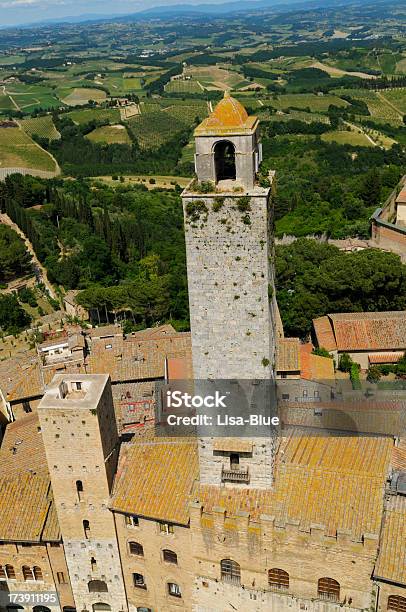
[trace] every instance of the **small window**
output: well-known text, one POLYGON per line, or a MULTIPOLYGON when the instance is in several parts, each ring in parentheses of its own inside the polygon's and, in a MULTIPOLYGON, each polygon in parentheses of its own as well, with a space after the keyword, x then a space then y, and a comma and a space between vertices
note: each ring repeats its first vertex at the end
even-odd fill
POLYGON ((387 610, 391 612, 406 612, 406 598, 398 595, 391 595, 388 599, 388 603, 387 610))
POLYGON ((91 567, 91 571, 94 572, 97 570, 97 563, 95 558, 93 557, 92 556, 90 561, 91 567))
POLYGON ((16 578, 15 571, 13 566, 8 564, 4 566, 0 566, 0 580, 13 580, 16 578))
POLYGON ((83 499, 83 484, 81 480, 77 480, 76 483, 76 489, 79 502, 83 499))
POLYGON ((84 535, 87 540, 90 536, 90 524, 88 520, 83 520, 83 523, 84 535))
POLYGON ((137 607, 137 612, 152 612, 152 609, 151 608, 143 607, 137 607))
POLYGON ((129 550, 130 554, 141 556, 144 556, 144 552, 143 547, 140 543, 136 542, 129 542, 129 550))
POLYGON ((22 569, 23 577, 25 581, 29 581, 34 580, 34 576, 32 571, 30 567, 27 566, 23 566, 22 569))
POLYGON ((126 515, 125 518, 125 523, 127 527, 132 527, 139 526, 139 520, 137 516, 130 516, 126 515))
POLYGON ((282 396, 282 400, 289 400, 290 395, 287 393, 283 393, 282 396))
POLYGON ((303 390, 303 394, 302 394, 304 398, 307 398, 308 396, 308 391, 309 390, 305 389, 303 390))
POLYGON ((142 574, 137 573, 133 573, 133 583, 135 587, 145 589, 147 588, 144 577, 142 574))
POLYGON ((108 343, 110 344, 106 344, 105 347, 105 349, 110 350, 108 349, 112 349, 112 344, 108 343))
POLYGON ((75 383, 76 387, 76 390, 82 390, 82 382, 79 382, 79 381, 75 383))
POLYGON ((322 599, 334 601, 339 601, 340 593, 340 587, 339 583, 335 580, 328 577, 324 577, 318 580, 318 596, 322 599))
POLYGON ((59 584, 66 584, 66 580, 65 576, 63 572, 57 572, 57 579, 59 584))
POLYGON ((283 379, 287 379, 287 374, 286 372, 282 372, 281 374, 281 378, 283 379))
POLYGON ((241 578, 240 565, 236 562, 230 559, 223 559, 220 564, 221 568, 221 579, 226 582, 230 582, 234 584, 240 584, 241 578))
POLYGON ((320 396, 320 394, 318 390, 315 390, 314 392, 314 396, 315 398, 319 398, 320 396))
POLYGON ((174 527, 172 524, 168 523, 160 523, 160 531, 161 533, 172 534, 174 533, 174 527))
POLYGON ((168 563, 177 564, 177 554, 173 551, 166 549, 164 550, 163 551, 163 560, 168 563))
POLYGON ((41 581, 43 580, 43 576, 41 568, 37 566, 34 566, 33 570, 34 578, 37 581, 41 581))
POLYGON ((181 594, 181 590, 178 584, 170 582, 168 584, 168 591, 169 595, 180 598, 182 596, 181 594))
POLYGON ((277 568, 273 568, 268 571, 268 584, 273 588, 279 590, 289 590, 289 574, 285 571, 277 568))

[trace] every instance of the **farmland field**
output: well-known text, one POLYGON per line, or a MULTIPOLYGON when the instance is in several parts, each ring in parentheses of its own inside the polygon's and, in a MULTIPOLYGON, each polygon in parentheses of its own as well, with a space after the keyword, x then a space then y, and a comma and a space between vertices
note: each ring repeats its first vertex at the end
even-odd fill
POLYGON ((33 141, 24 131, 19 128, 0 128, 0 168, 19 167, 33 168, 48 171, 56 171, 55 163, 49 154, 38 146, 33 141))
POLYGON ((160 111, 138 115, 128 120, 128 124, 136 137, 142 149, 156 149, 173 138, 176 134, 185 130, 185 123, 174 117, 168 118, 167 113, 160 111))
POLYGON ((0 95, 0 111, 5 110, 14 109, 15 107, 12 101, 9 97, 10 96, 0 95))
POLYGON ((100 143, 106 143, 111 144, 115 143, 120 144, 130 144, 131 142, 130 138, 125 127, 121 125, 113 125, 109 126, 105 126, 99 127, 89 133, 86 137, 93 142, 100 143))
POLYGON ((117 123, 120 119, 120 111, 117 109, 111 108, 113 109, 89 109, 77 110, 71 111, 68 115, 75 123, 79 124, 83 124, 87 123, 92 120, 107 121, 111 123, 117 123))
POLYGON ((195 67, 191 66, 185 68, 184 73, 192 77, 193 80, 199 81, 202 86, 208 90, 219 90, 234 89, 238 87, 242 87, 251 83, 245 80, 243 76, 237 72, 218 67, 219 66, 211 66, 195 67))
POLYGON ((364 101, 367 105, 373 120, 384 123, 390 123, 396 125, 402 124, 402 116, 385 100, 384 95, 387 95, 381 93, 363 89, 341 89, 339 90, 333 90, 339 95, 348 95, 356 99, 364 101))
POLYGON ((165 91, 169 93, 199 93, 205 90, 204 89, 197 80, 171 80, 165 87, 165 91))
POLYGON ((50 139, 52 140, 60 138, 60 134, 56 129, 51 116, 47 114, 46 116, 22 120, 21 125, 24 131, 30 136, 36 134, 41 137, 50 139))
POLYGON ((406 114, 406 88, 400 88, 398 89, 386 90, 381 92, 382 97, 390 103, 397 108, 400 114, 406 114))
POLYGON ((323 112, 327 111, 330 105, 334 105, 343 107, 348 106, 348 102, 334 95, 329 94, 321 96, 309 93, 310 94, 290 94, 280 95, 271 101, 271 105, 281 110, 286 109, 290 107, 302 109, 306 109, 309 108, 311 112, 323 112))
POLYGON ((89 100, 100 102, 106 99, 106 94, 103 90, 90 88, 74 88, 63 100, 64 103, 70 106, 80 105, 87 104, 89 100))
POLYGON ((327 142, 335 142, 339 144, 349 144, 353 146, 365 146, 370 147, 374 145, 369 140, 363 133, 352 131, 342 131, 339 130, 335 131, 329 132, 322 134, 321 139, 327 142))

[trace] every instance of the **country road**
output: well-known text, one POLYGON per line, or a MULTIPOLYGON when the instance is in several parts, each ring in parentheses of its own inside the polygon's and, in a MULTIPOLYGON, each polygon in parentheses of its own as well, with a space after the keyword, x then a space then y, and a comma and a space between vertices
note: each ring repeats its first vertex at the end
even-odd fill
POLYGON ((50 296, 54 299, 58 299, 52 285, 48 279, 46 270, 42 264, 39 261, 34 251, 32 244, 18 226, 12 221, 8 215, 4 213, 0 213, 0 223, 8 226, 17 232, 19 236, 23 239, 26 246, 32 257, 32 261, 35 274, 38 283, 43 283, 47 289, 50 296))

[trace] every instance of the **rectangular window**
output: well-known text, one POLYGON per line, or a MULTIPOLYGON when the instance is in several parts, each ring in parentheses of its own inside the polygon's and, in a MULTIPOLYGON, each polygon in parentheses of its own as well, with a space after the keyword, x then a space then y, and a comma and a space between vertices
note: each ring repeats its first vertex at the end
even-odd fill
POLYGON ((59 584, 66 584, 66 580, 65 576, 63 572, 57 572, 57 579, 59 584))
POLYGON ((127 527, 132 527, 139 526, 139 520, 137 516, 132 516, 126 515, 125 518, 125 523, 127 527))
POLYGON ((135 587, 140 588, 146 589, 147 588, 146 585, 144 578, 144 576, 138 573, 133 573, 133 582, 135 587))
POLYGON ((174 532, 174 527, 172 524, 166 523, 160 523, 160 532, 162 533, 169 534, 173 534, 174 532))
POLYGON ((180 598, 181 596, 181 590, 178 584, 174 583, 168 583, 168 589, 169 595, 180 598))
POLYGON ((29 401, 23 401, 23 409, 25 413, 31 413, 32 411, 29 401))

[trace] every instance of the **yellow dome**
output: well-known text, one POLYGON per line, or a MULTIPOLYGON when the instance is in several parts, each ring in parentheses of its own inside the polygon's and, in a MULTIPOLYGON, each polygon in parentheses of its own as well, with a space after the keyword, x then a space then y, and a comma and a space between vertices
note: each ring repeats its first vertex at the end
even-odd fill
POLYGON ((222 100, 217 105, 209 117, 207 121, 206 125, 210 126, 235 127, 239 127, 244 125, 248 118, 248 114, 243 105, 226 91, 222 100))

